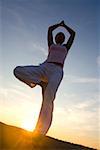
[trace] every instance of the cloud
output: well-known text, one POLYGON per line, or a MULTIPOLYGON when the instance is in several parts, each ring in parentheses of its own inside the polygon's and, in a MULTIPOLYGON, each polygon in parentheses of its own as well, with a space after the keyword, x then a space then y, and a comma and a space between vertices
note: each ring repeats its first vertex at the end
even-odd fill
POLYGON ((67 82, 72 83, 88 83, 92 84, 99 83, 100 81, 100 79, 98 78, 93 77, 95 78, 92 77, 82 77, 70 75, 65 75, 65 80, 66 78, 67 82))
POLYGON ((32 45, 33 49, 38 50, 40 53, 41 51, 43 55, 46 56, 47 56, 48 52, 48 50, 41 45, 40 46, 37 42, 36 44, 32 42, 32 45))
POLYGON ((58 126, 59 128, 63 127, 61 128, 66 128, 68 130, 73 131, 73 133, 75 132, 82 135, 82 134, 88 137, 88 136, 92 135, 91 136, 97 135, 98 131, 98 124, 97 122, 99 121, 98 114, 98 105, 96 100, 94 98, 93 100, 89 99, 86 101, 83 100, 76 103, 75 102, 66 104, 64 107, 57 107, 55 108, 54 121, 54 125, 58 126), (58 116, 60 117, 61 115, 60 123, 58 117, 58 116))
MULTIPOLYGON (((14 122, 20 126, 22 121, 22 120, 32 118, 30 119, 31 121, 33 117, 34 122, 35 124, 40 110, 41 98, 39 95, 39 92, 37 93, 35 93, 36 89, 35 88, 33 93, 33 89, 31 90, 22 86, 15 85, 11 84, 9 88, 8 87, 4 88, 5 87, 0 87, 0 117, 1 115, 0 121, 8 122, 9 123, 13 124, 14 122), (14 120, 12 119, 15 118, 14 120)), ((37 90, 39 91, 39 89, 37 90)))
POLYGON ((8 105, 8 106, 12 104, 13 105, 15 105, 16 101, 19 102, 23 102, 24 103, 28 101, 30 102, 31 101, 31 97, 27 91, 26 93, 24 89, 22 89, 13 87, 12 89, 12 87, 6 88, 0 87, 0 102, 2 107, 5 107, 3 105, 4 103, 8 105))

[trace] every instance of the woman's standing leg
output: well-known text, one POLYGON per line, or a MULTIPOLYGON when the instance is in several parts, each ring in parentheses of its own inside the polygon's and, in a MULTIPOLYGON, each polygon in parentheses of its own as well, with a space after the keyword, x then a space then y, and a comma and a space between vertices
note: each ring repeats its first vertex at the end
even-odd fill
POLYGON ((39 133, 43 135, 45 135, 48 131, 51 125, 52 121, 53 111, 54 105, 54 101, 56 94, 57 90, 62 79, 62 74, 60 73, 56 74, 58 73, 55 73, 48 82, 48 83, 45 89, 44 94, 44 98, 43 100, 41 109, 38 121, 36 127, 36 129, 35 130, 39 133))
POLYGON ((44 82, 40 82, 39 86, 40 85, 42 89, 42 103, 39 115, 38 119, 35 130, 34 129, 34 133, 39 134, 40 134, 40 131, 37 129, 41 127, 38 126, 40 126, 40 122, 41 114, 43 110, 44 96, 45 91, 48 83, 44 82))

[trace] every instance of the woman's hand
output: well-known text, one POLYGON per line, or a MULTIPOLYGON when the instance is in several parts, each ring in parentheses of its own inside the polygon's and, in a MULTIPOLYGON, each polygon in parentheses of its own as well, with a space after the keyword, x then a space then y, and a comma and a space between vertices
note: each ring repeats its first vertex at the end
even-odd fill
POLYGON ((64 20, 59 23, 60 26, 64 26, 65 25, 64 20))

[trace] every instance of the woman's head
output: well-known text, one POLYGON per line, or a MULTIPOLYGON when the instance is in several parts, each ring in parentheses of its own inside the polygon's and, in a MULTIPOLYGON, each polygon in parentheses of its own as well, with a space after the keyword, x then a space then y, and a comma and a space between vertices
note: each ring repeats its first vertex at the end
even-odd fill
POLYGON ((55 41, 57 44, 61 44, 65 41, 65 37, 64 33, 60 32, 58 33, 57 33, 55 37, 55 41))

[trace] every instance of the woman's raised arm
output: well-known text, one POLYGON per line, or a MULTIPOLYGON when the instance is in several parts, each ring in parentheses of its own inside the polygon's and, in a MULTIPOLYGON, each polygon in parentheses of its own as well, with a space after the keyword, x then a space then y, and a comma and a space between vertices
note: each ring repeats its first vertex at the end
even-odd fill
POLYGON ((53 33, 52 35, 53 30, 60 26, 61 26, 61 22, 58 24, 53 25, 48 28, 48 45, 50 48, 50 45, 54 43, 53 40, 53 33))
POLYGON ((75 31, 69 27, 63 22, 65 21, 62 21, 61 26, 62 26, 69 32, 70 36, 66 44, 63 45, 66 46, 67 50, 69 50, 73 43, 75 35, 75 31))

